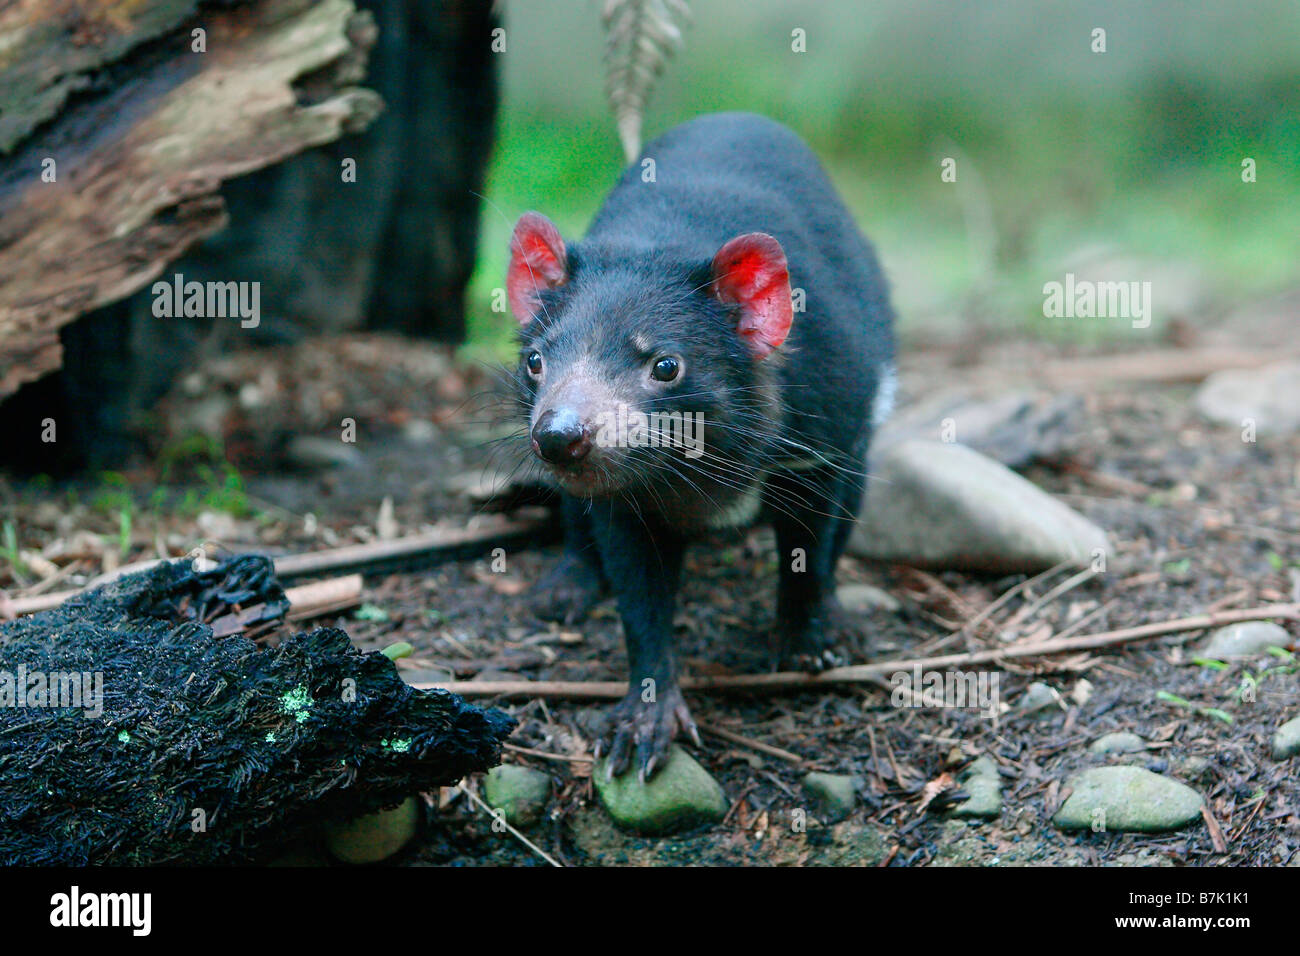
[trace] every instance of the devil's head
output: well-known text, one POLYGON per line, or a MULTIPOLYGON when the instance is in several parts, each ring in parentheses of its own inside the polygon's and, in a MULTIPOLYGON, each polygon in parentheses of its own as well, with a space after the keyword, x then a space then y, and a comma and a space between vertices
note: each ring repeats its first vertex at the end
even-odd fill
POLYGON ((742 450, 760 441, 772 421, 772 400, 762 368, 787 337, 793 318, 787 262, 778 240, 762 232, 739 235, 724 244, 709 261, 690 262, 666 250, 614 248, 582 243, 568 250, 556 227, 544 215, 525 213, 514 228, 507 282, 508 303, 520 326, 520 358, 516 378, 518 398, 527 415, 532 452, 568 493, 581 497, 604 497, 640 487, 649 493, 665 484, 689 485, 704 478, 725 482, 747 460, 742 450))

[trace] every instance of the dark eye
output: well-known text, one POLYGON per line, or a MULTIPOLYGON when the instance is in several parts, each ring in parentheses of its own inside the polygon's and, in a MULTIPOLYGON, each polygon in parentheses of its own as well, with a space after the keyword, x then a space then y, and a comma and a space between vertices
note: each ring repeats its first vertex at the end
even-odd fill
POLYGON ((666 356, 656 360, 652 367, 651 374, 654 379, 663 382, 673 381, 680 373, 680 363, 678 359, 666 356))
POLYGON ((541 375, 543 368, 543 362, 540 353, 535 350, 531 350, 527 355, 525 361, 526 367, 529 373, 535 377, 541 375))

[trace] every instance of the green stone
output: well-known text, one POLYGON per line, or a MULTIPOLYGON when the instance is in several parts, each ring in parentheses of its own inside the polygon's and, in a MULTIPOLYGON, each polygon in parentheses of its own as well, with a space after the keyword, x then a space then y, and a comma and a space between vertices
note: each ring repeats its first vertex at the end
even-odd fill
POLYGON ((853 778, 849 776, 810 771, 803 779, 804 790, 815 800, 817 818, 832 823, 842 820, 850 814, 855 807, 856 797, 853 778))
POLYGON ((348 822, 329 826, 326 830, 326 845, 332 855, 343 863, 362 864, 379 862, 397 853, 413 838, 418 828, 420 813, 419 797, 410 797, 397 807, 354 819, 348 822))
POLYGON ((486 774, 484 781, 484 800, 493 809, 501 811, 508 823, 519 828, 529 827, 541 820, 551 795, 551 779, 548 774, 520 765, 506 764, 494 768, 486 774))
POLYGON ((659 835, 676 832, 722 820, 728 809, 728 802, 721 787, 706 770, 679 746, 673 746, 663 767, 645 784, 641 783, 634 768, 613 779, 606 779, 606 764, 603 760, 595 767, 593 779, 601 802, 617 826, 645 835, 659 835))

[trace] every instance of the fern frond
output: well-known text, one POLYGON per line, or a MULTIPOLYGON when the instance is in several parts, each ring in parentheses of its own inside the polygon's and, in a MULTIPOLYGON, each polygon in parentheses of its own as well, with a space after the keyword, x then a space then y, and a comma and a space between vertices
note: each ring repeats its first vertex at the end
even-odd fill
POLYGON ((603 12, 606 35, 607 94, 615 117, 618 133, 628 161, 632 161, 639 152, 643 113, 648 96, 669 58, 682 46, 682 33, 678 23, 690 20, 690 11, 686 0, 606 0, 603 12))

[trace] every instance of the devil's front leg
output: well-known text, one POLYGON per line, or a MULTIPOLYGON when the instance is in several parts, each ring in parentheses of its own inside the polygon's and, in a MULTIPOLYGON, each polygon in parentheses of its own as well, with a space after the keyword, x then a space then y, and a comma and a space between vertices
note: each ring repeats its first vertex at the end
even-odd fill
POLYGON ((679 690, 671 644, 672 622, 684 548, 683 540, 668 529, 647 526, 641 517, 620 505, 593 508, 593 531, 600 550, 602 566, 617 598, 627 649, 629 677, 628 695, 612 711, 612 726, 598 746, 598 753, 608 753, 608 775, 620 775, 633 760, 643 781, 664 763, 671 743, 682 732, 699 744, 698 731, 679 690))
POLYGON ((539 617, 571 625, 584 619, 606 593, 607 585, 591 526, 591 502, 563 494, 561 501, 564 541, 563 556, 534 587, 529 597, 529 605, 539 617))
POLYGON ((841 647, 854 635, 855 627, 840 606, 835 593, 835 570, 861 503, 862 475, 829 471, 813 471, 798 475, 775 475, 767 488, 779 552, 779 580, 777 621, 772 649, 772 666, 816 672, 845 663, 841 647))

